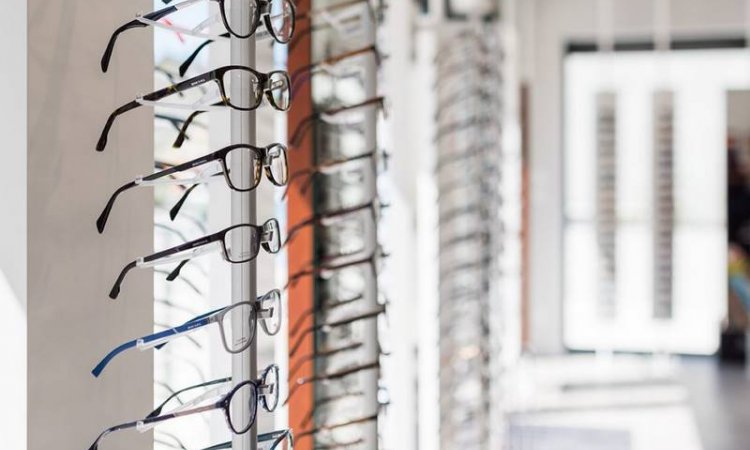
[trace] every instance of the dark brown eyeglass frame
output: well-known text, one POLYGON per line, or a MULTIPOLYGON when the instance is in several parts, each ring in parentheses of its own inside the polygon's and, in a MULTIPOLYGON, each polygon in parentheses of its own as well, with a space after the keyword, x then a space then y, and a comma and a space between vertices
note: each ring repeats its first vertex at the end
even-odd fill
MULTIPOLYGON (((241 111, 251 111, 261 107, 264 94, 271 106, 280 111, 288 111, 290 102, 284 107, 277 105, 273 97, 270 81, 273 76, 281 76, 285 80, 287 91, 289 87, 289 78, 287 73, 283 71, 273 71, 265 74, 249 67, 240 65, 227 65, 155 91, 143 96, 142 100, 154 102, 167 97, 210 82, 217 82, 222 101, 212 106, 224 106, 241 111), (248 107, 243 107, 235 105, 230 101, 225 84, 224 77, 227 72, 236 70, 245 71, 250 73, 258 79, 258 88, 252 105, 248 107)), ((96 151, 103 151, 106 147, 109 133, 117 117, 141 106, 140 99, 136 99, 118 108, 110 114, 104 127, 96 147, 96 151)), ((184 128, 190 123, 186 120, 182 127, 184 128)))
MULTIPOLYGON (((247 189, 241 189, 236 187, 231 181, 229 175, 229 166, 226 160, 227 153, 238 148, 249 148, 259 154, 266 177, 274 186, 285 186, 288 182, 288 172, 283 180, 279 180, 275 179, 270 166, 269 153, 274 148, 278 149, 285 162, 284 165, 288 168, 288 157, 286 147, 282 144, 277 143, 264 147, 259 147, 243 144, 236 145, 226 152, 220 160, 223 168, 223 175, 231 189, 240 192, 248 192, 257 188, 262 180, 262 176, 258 173, 254 174, 253 186, 247 189)), ((196 183, 185 189, 182 196, 169 211, 170 220, 174 221, 182 207, 194 189, 201 185, 196 183)))

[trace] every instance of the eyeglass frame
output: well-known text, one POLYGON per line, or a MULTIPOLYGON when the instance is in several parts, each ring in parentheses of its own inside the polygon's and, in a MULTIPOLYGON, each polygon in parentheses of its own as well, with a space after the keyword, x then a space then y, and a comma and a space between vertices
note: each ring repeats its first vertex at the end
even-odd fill
POLYGON ((263 103, 264 93, 269 104, 277 110, 285 113, 291 106, 288 100, 285 108, 276 104, 272 92, 273 87, 269 83, 273 76, 281 76, 286 83, 287 90, 291 96, 288 74, 284 71, 279 70, 263 73, 249 67, 241 65, 226 65, 147 94, 136 97, 136 99, 117 108, 109 115, 96 146, 96 150, 100 152, 106 148, 109 134, 116 118, 125 113, 141 106, 147 105, 207 111, 215 109, 230 108, 240 111, 252 111, 258 109, 263 103), (225 74, 234 70, 247 71, 257 78, 259 86, 254 105, 249 107, 241 107, 233 104, 227 94, 224 78, 225 74), (221 101, 210 105, 168 104, 161 103, 157 101, 170 96, 210 82, 217 82, 221 101))
POLYGON ((97 378, 113 359, 119 354, 131 348, 136 348, 142 351, 151 348, 161 349, 174 338, 186 336, 197 329, 216 323, 220 330, 223 345, 226 351, 231 354, 238 354, 249 348, 256 336, 258 319, 267 335, 274 336, 281 330, 281 320, 275 330, 269 329, 266 320, 276 316, 280 318, 282 305, 281 294, 277 288, 259 297, 253 302, 247 301, 239 302, 201 314, 176 327, 172 327, 162 331, 131 340, 111 350, 92 370, 92 375, 97 378), (227 338, 227 334, 224 328, 224 317, 234 309, 242 306, 250 306, 253 315, 250 319, 253 325, 251 335, 247 337, 247 342, 237 349, 230 348, 227 338), (268 309, 263 307, 263 301, 275 301, 274 305, 268 309), (278 308, 278 313, 274 310, 278 308))
MULTIPOLYGON (((254 8, 255 16, 252 20, 251 31, 246 35, 241 35, 230 27, 228 18, 226 13, 225 0, 187 0, 143 15, 138 15, 135 19, 120 26, 112 34, 102 57, 100 65, 103 72, 107 72, 110 64, 116 42, 120 34, 130 29, 152 26, 163 26, 159 21, 167 16, 192 5, 204 1, 211 1, 219 3, 221 18, 228 35, 241 39, 247 39, 255 35, 262 16, 267 32, 273 39, 281 44, 286 44, 293 38, 296 27, 296 8, 292 0, 282 0, 292 8, 291 19, 291 29, 288 41, 281 41, 276 34, 271 23, 269 9, 263 9, 271 6, 272 0, 254 0, 257 8, 254 8)), ((210 35, 202 35, 197 33, 197 29, 191 30, 173 26, 165 26, 169 29, 198 37, 210 37, 210 35)), ((215 17, 211 16, 199 25, 198 29, 212 21, 215 17)), ((169 4, 172 0, 163 2, 169 4)))
MULTIPOLYGON (((193 185, 186 189, 176 206, 177 210, 173 207, 170 211, 170 216, 173 221, 180 208, 193 189, 200 184, 205 183, 222 174, 229 188, 239 192, 249 192, 257 188, 263 176, 253 174, 253 186, 246 189, 238 188, 229 177, 229 166, 227 162, 227 155, 234 150, 247 149, 256 153, 268 179, 276 186, 282 186, 286 185, 286 179, 281 181, 276 180, 270 168, 270 151, 277 148, 280 156, 287 160, 287 148, 282 144, 276 143, 263 147, 258 147, 247 144, 239 144, 228 146, 204 156, 165 169, 146 176, 139 176, 134 180, 119 187, 110 197, 105 207, 95 223, 100 234, 103 232, 116 200, 121 193, 132 188, 140 186, 173 185, 193 185), (174 174, 182 172, 215 162, 220 162, 221 172, 207 175, 201 174, 194 178, 182 179, 173 177, 174 174), (166 180, 159 180, 168 176, 172 179, 166 180)), ((285 178, 288 178, 288 162, 286 162, 287 172, 285 178)))
POLYGON ((181 261, 177 269, 170 274, 168 281, 176 279, 179 274, 179 270, 191 259, 202 254, 210 249, 210 245, 220 243, 225 261, 235 264, 247 263, 255 259, 262 248, 269 253, 274 254, 279 252, 281 248, 280 228, 277 220, 272 218, 268 220, 261 226, 250 224, 239 224, 228 227, 220 231, 137 259, 127 264, 120 273, 109 294, 110 299, 116 299, 119 295, 122 282, 129 271, 137 267, 151 267, 176 261, 181 261), (231 260, 227 247, 226 238, 227 234, 237 229, 246 227, 256 230, 258 234, 257 251, 251 257, 238 261, 231 260), (274 250, 269 243, 277 239, 278 247, 274 250), (192 255, 180 256, 183 252, 192 252, 192 255))
MULTIPOLYGON (((198 414, 222 408, 228 426, 233 433, 238 435, 246 433, 254 424, 257 416, 257 404, 262 402, 263 407, 269 412, 273 411, 278 403, 278 396, 273 408, 269 408, 263 389, 269 388, 264 382, 266 376, 274 369, 278 378, 278 366, 272 364, 266 368, 257 380, 247 380, 237 384, 218 400, 208 405, 192 408, 192 403, 199 403, 209 399, 208 394, 215 394, 210 391, 187 403, 172 412, 161 415, 161 409, 172 397, 168 399, 143 419, 113 426, 105 429, 95 440, 88 450, 98 450, 98 446, 102 438, 113 432, 133 428, 143 432, 162 422, 181 417, 198 414), (247 426, 240 430, 236 429, 232 421, 230 408, 232 397, 241 389, 249 385, 253 387, 256 400, 253 404, 253 412, 247 426)), ((228 382, 232 379, 226 378, 190 387, 177 392, 182 392, 195 388, 228 382)), ((278 393, 278 385, 271 384, 270 388, 278 393)))

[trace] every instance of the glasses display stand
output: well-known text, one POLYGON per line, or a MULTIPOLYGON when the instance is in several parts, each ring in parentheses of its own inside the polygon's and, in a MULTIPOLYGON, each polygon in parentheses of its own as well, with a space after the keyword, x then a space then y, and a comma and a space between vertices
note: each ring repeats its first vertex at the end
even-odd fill
POLYGON ((437 97, 436 126, 437 165, 435 174, 438 195, 439 275, 439 334, 440 448, 444 450, 472 449, 487 450, 500 447, 502 428, 502 403, 498 387, 502 362, 503 307, 499 293, 503 280, 499 269, 504 233, 501 210, 502 160, 502 48, 497 25, 491 22, 469 21, 445 24, 441 29, 436 60, 437 78, 434 91, 437 97))
POLYGON ((289 246, 290 295, 296 300, 290 306, 290 426, 295 429, 297 449, 332 448, 371 450, 379 449, 380 371, 379 319, 385 312, 378 287, 379 263, 383 256, 378 240, 378 220, 382 207, 378 194, 378 173, 382 152, 378 147, 378 124, 384 98, 378 96, 378 69, 380 61, 376 36, 380 10, 372 2, 314 0, 307 4, 301 3, 299 13, 310 20, 290 49, 290 69, 295 99, 289 122, 290 147, 296 157, 291 163, 291 179, 304 176, 307 181, 290 183, 289 208, 289 236, 297 235, 289 246))
MULTIPOLYGON (((250 261, 245 263, 232 265, 232 301, 236 303, 257 298, 256 273, 256 261, 250 261)), ((249 348, 241 353, 232 355, 232 378, 235 385, 257 378, 257 339, 253 339, 249 348)), ((231 225, 256 223, 256 191, 245 192, 231 191, 231 225)), ((255 112, 232 110, 230 121, 232 143, 255 145, 256 136, 255 121, 255 112)), ((255 67, 255 38, 245 39, 231 38, 230 64, 248 67, 255 67)), ((257 450, 257 420, 247 433, 232 436, 232 450, 257 450)), ((239 173, 244 185, 250 185, 254 176, 251 172, 252 163, 248 154, 238 158, 233 158, 231 162, 230 173, 239 173)), ((231 23, 249 25, 244 23, 251 20, 251 4, 247 2, 238 2, 231 10, 231 23)), ((238 83, 231 83, 230 99, 239 98, 242 104, 251 104, 251 86, 238 83)), ((243 325, 250 317, 244 318, 235 316, 232 324, 233 336, 241 336, 246 329, 243 325)), ((250 243, 242 242, 243 234, 234 234, 231 246, 245 249, 250 243)), ((249 398, 249 390, 242 390, 240 394, 246 397, 239 400, 238 405, 245 405, 257 400, 249 398)), ((247 409, 243 408, 232 414, 247 414, 247 409)), ((241 338, 250 339, 250 335, 241 338)))
POLYGON ((653 313, 655 318, 668 319, 672 317, 673 307, 672 297, 673 291, 673 242, 675 205, 674 204, 674 122, 674 97, 672 91, 655 91, 653 99, 654 113, 653 127, 654 139, 654 202, 654 224, 653 228, 654 240, 654 298, 653 313))
POLYGON ((610 318, 616 316, 617 242, 617 146, 617 97, 615 93, 609 92, 600 92, 596 98, 596 232, 599 276, 598 285, 598 312, 601 317, 610 318))

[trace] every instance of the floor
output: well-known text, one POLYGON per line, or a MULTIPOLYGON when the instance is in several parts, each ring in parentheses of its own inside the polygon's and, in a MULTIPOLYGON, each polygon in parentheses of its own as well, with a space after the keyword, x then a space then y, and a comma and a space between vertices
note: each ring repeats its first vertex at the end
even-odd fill
POLYGON ((514 450, 742 450, 750 448, 750 371, 738 366, 720 366, 716 359, 691 357, 675 358, 656 358, 640 356, 619 356, 572 355, 563 357, 534 359, 525 362, 518 373, 513 396, 508 401, 511 412, 511 425, 508 431, 509 449, 514 450))
POLYGON ((689 390, 689 401, 696 419, 703 447, 707 450, 742 450, 750 448, 750 371, 741 366, 721 365, 713 358, 681 358, 678 378, 689 390))

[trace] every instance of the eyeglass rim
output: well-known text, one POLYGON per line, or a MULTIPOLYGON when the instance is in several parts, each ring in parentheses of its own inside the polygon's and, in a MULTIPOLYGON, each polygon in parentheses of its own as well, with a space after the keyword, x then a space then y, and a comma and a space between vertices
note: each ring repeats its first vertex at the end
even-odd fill
POLYGON ((288 151, 286 146, 280 143, 274 143, 264 147, 258 147, 248 144, 237 144, 226 147, 221 151, 220 160, 222 165, 224 177, 229 187, 234 190, 240 192, 249 192, 254 190, 260 185, 262 177, 262 173, 265 172, 266 176, 270 182, 277 186, 284 186, 284 183, 276 179, 270 167, 270 162, 268 159, 268 153, 273 147, 278 147, 284 160, 285 177, 288 179, 289 175, 288 151), (250 150, 254 153, 261 168, 258 174, 253 173, 253 185, 249 188, 243 189, 235 185, 232 181, 229 175, 229 166, 228 155, 234 150, 246 149, 250 150))
POLYGON ((257 321, 258 323, 257 308, 253 302, 245 301, 241 302, 235 303, 225 308, 222 312, 217 315, 217 322, 219 325, 222 341, 226 351, 232 354, 239 354, 251 346, 257 335, 257 321), (234 351, 230 346, 227 337, 224 325, 224 318, 234 309, 241 307, 242 306, 250 306, 252 316, 249 320, 251 331, 250 335, 246 343, 241 346, 242 347, 234 351))
POLYGON ((257 109, 261 106, 264 94, 267 94, 267 99, 274 108, 282 112, 288 111, 291 105, 291 101, 287 101, 286 109, 278 106, 268 88, 268 83, 274 75, 279 75, 283 77, 286 82, 288 97, 291 98, 290 85, 289 77, 286 71, 280 70, 276 70, 266 73, 260 72, 250 67, 242 65, 227 65, 214 70, 215 77, 221 91, 222 99, 227 106, 240 111, 253 111, 257 109), (226 74, 236 70, 248 72, 252 74, 257 78, 259 83, 263 88, 258 90, 254 99, 254 104, 248 107, 244 107, 236 105, 231 101, 231 96, 227 94, 225 79, 226 74))
POLYGON ((281 248, 280 226, 278 220, 275 218, 270 218, 263 225, 243 224, 238 224, 227 228, 221 232, 221 241, 223 253, 227 261, 237 264, 246 263, 254 260, 260 252, 261 247, 265 249, 268 253, 274 254, 279 252, 281 248), (256 230, 258 233, 258 243, 257 250, 254 255, 246 259, 238 261, 232 260, 229 255, 229 250, 227 247, 227 236, 231 231, 245 227, 256 230), (271 224, 277 231, 279 247, 276 251, 271 251, 268 243, 262 242, 262 235, 267 224, 271 224))
POLYGON ((229 18, 227 14, 226 0, 218 0, 220 4, 220 9, 222 20, 227 31, 234 37, 242 39, 247 39, 253 36, 257 31, 260 24, 261 14, 263 14, 264 24, 268 32, 275 40, 281 44, 286 44, 290 42, 293 37, 296 26, 296 8, 294 4, 291 0, 281 0, 292 8, 291 21, 291 29, 288 40, 284 41, 278 36, 270 23, 269 11, 262 12, 261 9, 264 6, 270 6, 274 0, 259 1, 261 0, 255 0, 256 7, 253 16, 251 20, 252 25, 250 31, 245 35, 237 32, 229 25, 229 18))

